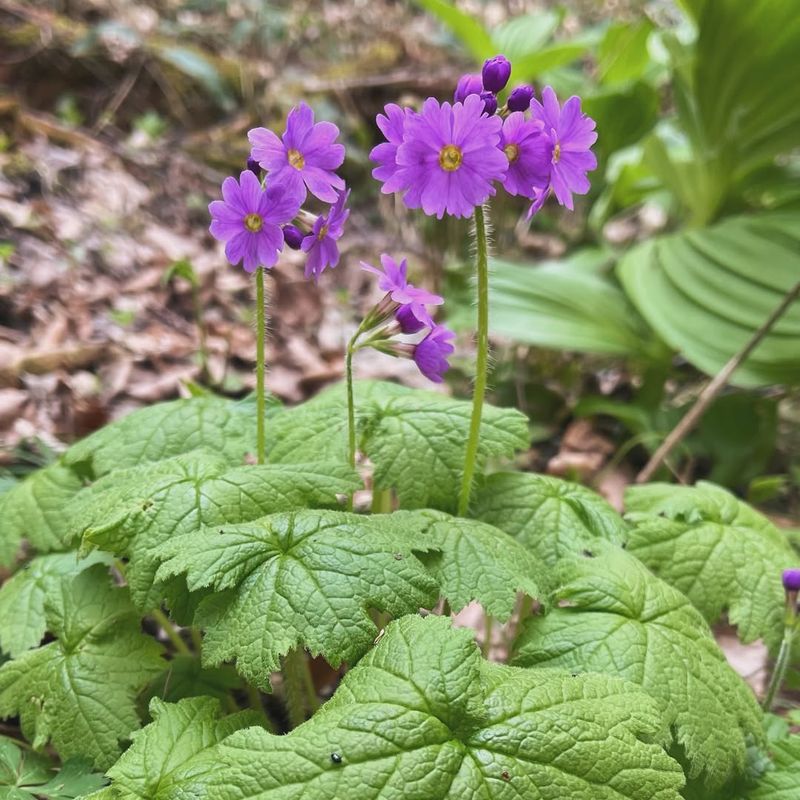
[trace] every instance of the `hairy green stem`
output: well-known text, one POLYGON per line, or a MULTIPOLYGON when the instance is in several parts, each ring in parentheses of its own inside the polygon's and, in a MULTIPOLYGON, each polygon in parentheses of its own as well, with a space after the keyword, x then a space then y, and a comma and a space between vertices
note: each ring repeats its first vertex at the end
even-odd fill
POLYGON ((262 723, 266 729, 273 733, 277 733, 277 729, 265 710, 262 697, 258 688, 246 683, 246 692, 250 708, 258 714, 262 721, 262 723))
POLYGON ((376 514, 387 513, 391 513, 392 509, 392 493, 391 489, 378 489, 373 486, 371 513, 376 514))
POLYGON ((192 290, 193 310, 195 318, 195 323, 198 331, 199 345, 200 367, 201 368, 200 379, 202 383, 211 383, 211 378, 209 368, 208 360, 207 337, 200 294, 200 288, 197 281, 192 281, 192 290))
POLYGON ((149 615, 163 630, 178 652, 184 655, 192 655, 191 650, 181 637, 179 633, 165 614, 160 609, 156 608, 151 611, 149 615))
MULTIPOLYGON (((356 459, 356 439, 355 416, 352 363, 353 351, 353 345, 358 334, 358 332, 348 344, 345 359, 345 366, 347 397, 348 427, 348 460, 351 468, 355 469, 356 459)), ((349 493, 347 503, 347 511, 353 511, 353 494, 349 493)))
POLYGON ((265 353, 266 319, 264 289, 264 269, 260 266, 256 271, 256 308, 257 330, 257 363, 256 367, 257 387, 257 463, 262 465, 265 461, 265 353))
POLYGON ((200 656, 202 652, 202 635, 200 630, 196 627, 190 627, 189 629, 190 635, 195 653, 200 656))
POLYGON ((794 592, 787 595, 787 603, 783 637, 767 691, 762 703, 762 709, 766 712, 770 711, 775 698, 783 683, 791 658, 792 646, 797 629, 798 620, 796 606, 798 593, 794 592))
POLYGON ((310 702, 310 695, 309 686, 313 686, 309 671, 305 650, 299 647, 291 651, 284 657, 283 666, 283 678, 286 704, 291 730, 306 721, 308 711, 313 710, 313 706, 310 702))
POLYGON ((494 625, 494 618, 490 615, 486 613, 485 618, 484 640, 482 648, 482 654, 484 658, 488 659, 491 651, 492 643, 492 637, 494 625))
POLYGON ((473 401, 469 435, 466 449, 458 507, 458 516, 465 516, 468 511, 478 452, 482 411, 487 383, 489 347, 488 246, 485 214, 482 206, 476 206, 474 214, 476 249, 476 266, 478 313, 477 348, 476 371, 473 392, 473 401))

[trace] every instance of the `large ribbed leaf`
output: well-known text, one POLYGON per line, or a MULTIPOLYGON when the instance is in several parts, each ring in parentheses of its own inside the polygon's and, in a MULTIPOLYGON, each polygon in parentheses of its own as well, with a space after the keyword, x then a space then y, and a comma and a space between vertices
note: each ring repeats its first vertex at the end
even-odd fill
MULTIPOLYGON (((509 337, 517 341, 538 346, 612 355, 649 355, 659 348, 653 342, 654 338, 619 288, 587 266, 585 256, 579 261, 549 262, 540 266, 515 264, 495 259, 492 263, 490 322, 492 332, 509 337)), ((594 256, 588 263, 594 267, 594 256)))
MULTIPOLYGON (((620 262, 618 272, 627 293, 644 317, 662 338, 701 370, 714 375, 744 345, 800 278, 800 213, 784 212, 750 217, 734 217, 708 229, 693 230, 652 240, 632 250, 620 262)), ((795 303, 777 323, 750 357, 733 375, 732 383, 744 386, 800 383, 800 303, 795 303)))

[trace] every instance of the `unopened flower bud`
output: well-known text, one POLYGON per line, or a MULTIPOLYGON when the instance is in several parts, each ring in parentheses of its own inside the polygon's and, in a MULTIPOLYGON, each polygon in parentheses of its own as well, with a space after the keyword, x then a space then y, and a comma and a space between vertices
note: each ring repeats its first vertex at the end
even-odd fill
POLYGON ((496 96, 491 92, 486 91, 481 93, 480 97, 484 105, 483 112, 491 116, 496 112, 498 105, 496 96))
POLYGON ((482 80, 480 74, 464 74, 459 80, 454 95, 454 102, 463 102, 466 97, 472 94, 480 94, 483 89, 482 80))
POLYGON ((783 571, 782 580, 784 589, 788 592, 800 592, 800 569, 796 568, 791 569, 787 569, 783 571))
POLYGON ((283 227, 283 233, 285 242, 291 249, 298 250, 301 248, 302 241, 305 238, 303 232, 297 227, 291 224, 288 224, 283 227))
POLYGON ((246 168, 255 174, 259 179, 261 178, 262 170, 260 165, 258 161, 252 157, 248 157, 246 165, 246 168))
POLYGON ((523 112, 529 109, 534 92, 532 87, 528 85, 519 85, 508 95, 507 106, 509 111, 514 112, 518 111, 523 112))
POLYGON ((505 56, 498 55, 485 61, 482 71, 482 81, 484 89, 493 92, 499 92, 507 85, 511 72, 511 64, 505 56))

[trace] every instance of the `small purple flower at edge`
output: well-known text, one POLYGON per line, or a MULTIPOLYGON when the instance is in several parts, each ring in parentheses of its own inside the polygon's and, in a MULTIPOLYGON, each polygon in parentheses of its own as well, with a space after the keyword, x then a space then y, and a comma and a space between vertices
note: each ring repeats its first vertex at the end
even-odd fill
POLYGON ((289 112, 285 131, 281 139, 272 131, 262 127, 247 132, 252 148, 251 155, 268 174, 270 183, 278 183, 295 192, 307 190, 323 202, 336 203, 337 191, 345 188, 344 182, 334 171, 344 162, 345 150, 343 145, 334 142, 340 132, 335 124, 325 121, 315 124, 313 110, 304 102, 289 112))
POLYGON ((407 279, 407 259, 402 259, 399 263, 389 255, 385 253, 380 255, 382 270, 374 266, 362 261, 361 266, 363 270, 378 276, 378 287, 383 291, 388 293, 393 301, 402 305, 418 303, 430 305, 441 305, 444 299, 439 296, 412 286, 407 279))
POLYGON ((463 74, 458 82, 454 94, 454 102, 463 102, 467 96, 473 94, 480 95, 483 90, 482 78, 480 74, 463 74))
POLYGON ((451 343, 455 336, 454 332, 442 325, 435 325, 423 340, 416 345, 412 357, 421 373, 434 383, 441 383, 443 379, 443 374, 449 369, 448 356, 454 352, 454 347, 451 343))
POLYGON ((788 592, 800 592, 800 569, 796 568, 783 570, 782 579, 784 589, 788 592))
POLYGON ((427 98, 421 113, 408 117, 405 122, 404 139, 397 151, 398 170, 391 189, 405 191, 404 202, 410 208, 422 208, 425 213, 441 219, 445 213, 460 217, 469 217, 476 206, 495 194, 494 181, 503 179, 509 162, 497 147, 502 124, 500 117, 483 115, 483 101, 477 95, 469 95, 462 104, 439 103, 435 98, 427 98))
POLYGON ((504 55, 498 55, 485 61, 482 71, 482 81, 484 89, 496 93, 502 91, 505 87, 510 77, 512 68, 511 64, 504 55))
POLYGON ((284 244, 284 238, 281 225, 291 220, 298 213, 303 197, 280 186, 272 186, 265 191, 252 171, 246 170, 241 173, 238 183, 234 177, 227 177, 222 185, 223 200, 212 201, 208 206, 212 220, 209 230, 216 239, 226 243, 225 252, 228 261, 234 265, 242 262, 246 272, 254 272, 259 266, 270 267, 276 263, 284 244))
MULTIPOLYGON (((581 100, 576 96, 571 96, 561 108, 554 90, 548 86, 543 89, 541 103, 534 99, 531 103, 532 118, 541 120, 544 125, 544 131, 550 138, 552 146, 550 185, 559 203, 573 211, 573 194, 587 194, 591 185, 585 174, 597 167, 596 157, 591 151, 591 147, 597 139, 594 120, 581 112, 581 100)), ((534 203, 529 214, 536 211, 534 203)))
POLYGON ((336 242, 344 232, 344 225, 349 215, 349 210, 344 208, 351 190, 339 194, 335 204, 330 209, 327 216, 321 215, 317 217, 310 233, 303 238, 301 245, 302 251, 307 254, 307 260, 305 268, 305 277, 309 278, 313 276, 316 281, 327 267, 335 268, 339 260, 339 251, 336 242))
POLYGON ((504 121, 499 146, 508 159, 508 170, 504 179, 504 187, 509 195, 521 195, 535 200, 537 191, 545 192, 550 176, 550 163, 552 151, 552 145, 549 137, 543 134, 543 123, 538 120, 526 120, 522 112, 512 112, 504 121))

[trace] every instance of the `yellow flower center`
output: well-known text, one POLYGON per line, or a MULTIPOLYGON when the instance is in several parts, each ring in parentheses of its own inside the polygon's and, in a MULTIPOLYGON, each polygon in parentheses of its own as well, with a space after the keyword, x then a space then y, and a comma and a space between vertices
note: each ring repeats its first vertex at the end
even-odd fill
POLYGON ((513 163, 519 158, 519 147, 513 143, 509 143, 504 147, 504 151, 510 164, 513 163))
POLYGON ((253 213, 245 215, 244 224, 247 230, 253 233, 257 233, 262 229, 263 223, 263 218, 258 214, 253 213))
POLYGON ((328 225, 323 225, 317 235, 319 241, 320 240, 321 241, 327 236, 329 227, 328 225))
POLYGON ((448 172, 456 171, 461 166, 463 158, 461 150, 453 144, 449 144, 442 148, 439 155, 439 163, 441 168, 448 172))
POLYGON ((297 149, 289 149, 287 155, 288 163, 297 170, 303 170, 305 163, 303 155, 297 149))
POLYGON ((553 163, 556 164, 560 161, 561 150, 560 143, 557 142, 554 146, 552 160, 553 163))

